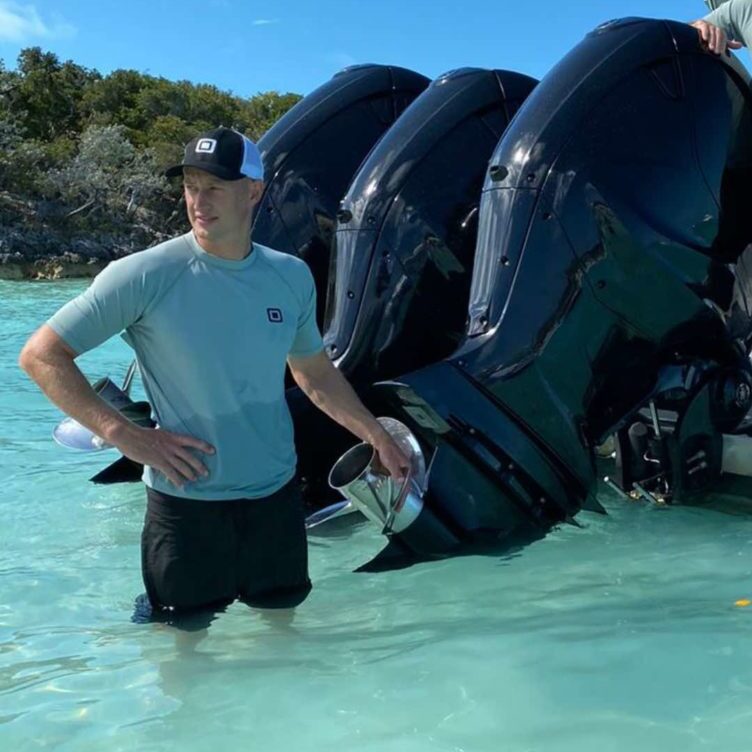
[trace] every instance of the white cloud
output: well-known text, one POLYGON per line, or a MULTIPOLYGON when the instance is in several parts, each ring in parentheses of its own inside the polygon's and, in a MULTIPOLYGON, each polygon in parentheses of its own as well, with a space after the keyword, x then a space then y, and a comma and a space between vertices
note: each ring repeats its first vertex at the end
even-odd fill
POLYGON ((279 22, 279 19, 256 19, 251 23, 255 26, 261 26, 275 24, 279 22))
POLYGON ((47 21, 43 20, 34 5, 17 3, 10 0, 0 0, 0 41, 24 43, 34 39, 49 39, 65 37, 70 37, 76 33, 76 29, 71 25, 58 16, 54 17, 47 21))

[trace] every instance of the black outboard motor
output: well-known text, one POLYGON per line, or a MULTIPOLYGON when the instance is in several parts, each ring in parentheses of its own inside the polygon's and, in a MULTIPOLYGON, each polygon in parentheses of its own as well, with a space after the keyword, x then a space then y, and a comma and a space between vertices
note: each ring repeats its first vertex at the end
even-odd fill
POLYGON ((491 153, 517 110, 538 83, 532 78, 509 71, 466 68, 440 75, 415 101, 375 147, 356 174, 342 202, 336 233, 336 273, 334 289, 328 300, 325 339, 329 354, 348 377, 358 382, 393 376, 441 360, 456 350, 464 334, 477 235, 480 194, 491 153))
POLYGON ((429 464, 425 502, 459 539, 467 542, 490 533, 505 540, 544 533, 552 524, 569 518, 586 503, 595 485, 594 446, 656 399, 672 404, 678 427, 674 463, 679 478, 698 464, 698 452, 705 451, 701 489, 721 472, 708 438, 739 423, 750 403, 748 354, 731 335, 724 316, 734 277, 725 264, 733 263, 752 238, 752 215, 741 201, 752 175, 752 114, 747 76, 733 58, 719 58, 701 51, 695 30, 681 23, 629 19, 600 26, 554 68, 534 90, 502 138, 492 159, 483 192, 466 338, 452 358, 382 385, 382 401, 372 400, 374 410, 385 405, 416 434, 429 464))
MULTIPOLYGON (((367 386, 376 379, 387 378, 438 361, 455 351, 464 333, 477 234, 480 194, 489 159, 503 131, 537 82, 519 73, 468 68, 442 75, 417 98, 371 151, 350 185, 339 212, 335 239, 336 265, 329 277, 334 289, 328 294, 325 340, 331 358, 350 380, 367 386)), ((330 499, 327 471, 353 439, 309 404, 293 389, 287 394, 295 424, 299 463, 306 499, 312 507, 330 499)))
POLYGON ((259 144, 266 171, 266 190, 257 209, 253 230, 253 239, 275 249, 302 257, 312 269, 318 291, 318 320, 321 325, 326 298, 330 245, 334 232, 336 210, 360 164, 375 144, 409 105, 429 85, 429 79, 410 70, 394 66, 362 65, 345 69, 296 104, 260 139, 259 144))

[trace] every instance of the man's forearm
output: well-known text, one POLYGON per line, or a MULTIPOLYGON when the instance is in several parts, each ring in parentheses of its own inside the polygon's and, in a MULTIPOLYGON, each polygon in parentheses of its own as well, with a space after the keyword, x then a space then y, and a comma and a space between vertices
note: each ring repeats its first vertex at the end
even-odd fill
POLYGON ((375 448, 380 462, 389 475, 399 480, 409 477, 411 460, 399 446, 388 432, 363 404, 350 384, 323 352, 304 358, 289 358, 288 362, 295 381, 310 400, 321 410, 352 433, 375 448))
POLYGON ((362 402, 350 384, 336 368, 332 367, 316 379, 302 379, 297 383, 311 401, 331 418, 362 440, 375 445, 387 433, 362 402))
POLYGON ((20 365, 37 384, 43 392, 57 407, 94 433, 111 443, 116 434, 128 428, 130 421, 99 397, 84 376, 71 357, 64 353, 36 352, 33 347, 26 347, 20 356, 20 365))
POLYGON ((94 433, 116 447, 127 457, 138 463, 149 466, 161 472, 176 486, 182 488, 186 482, 193 482, 197 477, 209 475, 207 468, 195 453, 214 454, 215 448, 197 437, 173 433, 159 428, 153 429, 142 428, 132 422, 98 396, 74 362, 75 354, 48 326, 43 326, 31 338, 20 355, 19 364, 39 386, 46 396, 62 410, 94 433))

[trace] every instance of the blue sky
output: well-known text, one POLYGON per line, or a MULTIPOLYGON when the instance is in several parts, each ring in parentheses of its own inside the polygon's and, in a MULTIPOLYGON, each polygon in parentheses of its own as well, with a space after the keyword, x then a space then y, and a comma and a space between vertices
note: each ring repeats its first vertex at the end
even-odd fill
POLYGON ((118 0, 0 0, 0 58, 12 69, 20 49, 35 45, 103 73, 120 68, 129 68, 174 80, 186 79, 196 83, 210 83, 245 97, 266 90, 307 94, 343 67, 356 63, 373 62, 406 66, 433 78, 450 69, 466 66, 507 68, 540 78, 589 31, 603 21, 628 15, 691 20, 706 13, 702 0, 589 0, 511 2, 506 0, 283 0, 273 2, 250 0, 118 0))

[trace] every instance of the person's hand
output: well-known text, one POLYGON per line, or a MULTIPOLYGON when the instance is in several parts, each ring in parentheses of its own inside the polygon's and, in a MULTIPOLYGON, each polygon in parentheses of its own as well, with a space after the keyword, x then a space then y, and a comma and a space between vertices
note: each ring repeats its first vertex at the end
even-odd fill
POLYGON ((390 475, 394 481, 399 482, 403 481, 409 473, 411 464, 410 460, 400 448, 388 432, 384 431, 379 437, 374 440, 372 444, 377 454, 378 462, 386 471, 390 475))
POLYGON ((706 47, 708 51, 718 55, 722 54, 728 49, 740 49, 743 45, 739 42, 728 39, 724 30, 715 25, 703 20, 698 20, 689 24, 698 30, 701 43, 706 47))
POLYGON ((131 424, 122 428, 115 436, 109 437, 109 441, 124 455, 134 461, 151 467, 163 473, 175 487, 182 488, 185 483, 208 475, 208 470, 191 450, 195 450, 208 454, 214 454, 215 450, 210 444, 194 437, 170 432, 160 428, 144 428, 131 424))
POLYGON ((396 484, 403 484, 399 498, 394 500, 393 511, 398 513, 402 508, 409 492, 408 479, 411 468, 411 461, 400 448, 389 433, 385 431, 373 444, 377 455, 375 464, 385 470, 396 484))

